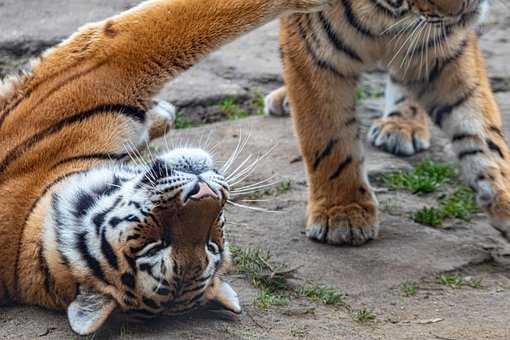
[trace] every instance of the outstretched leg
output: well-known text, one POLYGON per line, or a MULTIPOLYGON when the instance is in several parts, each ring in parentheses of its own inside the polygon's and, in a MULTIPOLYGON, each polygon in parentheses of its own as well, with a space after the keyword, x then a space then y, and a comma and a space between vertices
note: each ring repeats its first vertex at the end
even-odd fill
POLYGON ((392 154, 403 156, 410 156, 429 148, 431 137, 427 113, 415 100, 404 87, 396 83, 388 76, 385 98, 386 105, 383 117, 374 122, 368 134, 368 139, 372 145, 392 154))
POLYGON ((296 15, 282 20, 282 31, 284 62, 284 74, 295 127, 300 142, 301 150, 308 170, 309 188, 308 219, 306 230, 307 236, 318 241, 336 244, 360 245, 376 237, 378 232, 377 205, 366 177, 359 125, 355 110, 355 94, 359 71, 354 72, 353 67, 342 69, 343 61, 342 56, 333 62, 320 59, 320 56, 313 54, 308 47, 309 39, 299 28, 302 22, 307 20, 307 15, 296 15))
POLYGON ((479 205, 488 212, 492 225, 502 232, 506 237, 510 239, 510 154, 503 133, 501 115, 493 96, 486 72, 484 63, 476 35, 473 33, 454 53, 454 57, 447 57, 443 60, 437 60, 434 77, 429 77, 430 81, 425 84, 413 86, 415 93, 430 113, 433 121, 446 132, 450 138, 460 163, 461 172, 467 184, 476 191, 479 205))

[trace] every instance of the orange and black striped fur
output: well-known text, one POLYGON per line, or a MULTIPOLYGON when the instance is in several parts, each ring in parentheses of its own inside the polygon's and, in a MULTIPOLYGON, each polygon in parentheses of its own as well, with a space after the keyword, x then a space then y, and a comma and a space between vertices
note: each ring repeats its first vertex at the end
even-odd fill
POLYGON ((429 148, 431 136, 427 124, 427 114, 450 138, 457 155, 464 181, 476 191, 479 204, 487 211, 493 225, 510 239, 510 156, 503 134, 501 117, 489 84, 476 32, 477 25, 490 7, 490 0, 337 0, 332 8, 317 13, 297 14, 281 19, 281 46, 286 86, 270 94, 266 101, 267 111, 274 115, 283 115, 290 109, 307 168, 310 188, 306 234, 312 239, 333 244, 360 245, 378 236, 377 202, 367 180, 358 119, 355 110, 355 96, 358 80, 362 72, 379 65, 387 68, 389 76, 384 117, 374 123, 369 134, 369 140, 374 145, 394 154, 409 155, 429 148))
POLYGON ((223 237, 223 206, 228 196, 229 186, 224 176, 215 170, 211 155, 200 149, 176 149, 157 157, 148 165, 122 165, 128 149, 144 146, 149 140, 162 135, 172 121, 171 107, 161 102, 153 107, 152 98, 166 82, 188 68, 213 49, 243 33, 285 13, 314 11, 325 8, 326 0, 152 0, 102 22, 88 25, 33 63, 31 70, 22 76, 5 81, 0 88, 0 280, 0 304, 14 303, 38 305, 54 309, 67 309, 71 328, 82 335, 95 331, 115 309, 144 315, 181 313, 209 301, 215 301, 235 312, 240 312, 237 294, 218 278, 228 265, 228 255, 223 237))

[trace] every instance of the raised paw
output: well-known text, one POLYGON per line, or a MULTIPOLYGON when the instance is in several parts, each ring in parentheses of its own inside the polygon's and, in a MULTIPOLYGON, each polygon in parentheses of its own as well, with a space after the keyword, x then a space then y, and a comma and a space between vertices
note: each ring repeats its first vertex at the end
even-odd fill
POLYGON ((277 117, 285 117, 290 115, 290 107, 287 95, 287 91, 285 87, 281 87, 268 95, 265 99, 265 106, 264 111, 267 115, 277 117))
POLYGON ((410 107, 404 107, 391 113, 385 117, 377 120, 373 123, 368 135, 369 141, 372 145, 385 151, 396 155, 405 156, 410 156, 428 149, 430 145, 431 136, 425 111, 415 106, 410 107))
POLYGON ((359 246, 364 244, 369 241, 377 238, 379 229, 377 218, 377 211, 374 203, 360 204, 353 203, 346 206, 337 206, 317 213, 309 217, 309 222, 306 231, 306 235, 310 238, 317 241, 334 245, 346 245, 359 246))
POLYGON ((154 100, 153 105, 147 115, 148 116, 149 132, 150 140, 152 140, 161 137, 167 133, 170 129, 174 127, 176 118, 176 108, 171 104, 165 101, 161 100, 154 100))

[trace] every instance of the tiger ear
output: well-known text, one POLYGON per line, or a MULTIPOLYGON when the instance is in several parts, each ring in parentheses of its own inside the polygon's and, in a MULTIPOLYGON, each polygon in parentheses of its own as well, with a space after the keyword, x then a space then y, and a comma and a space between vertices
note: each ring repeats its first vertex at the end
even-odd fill
POLYGON ((215 289, 215 293, 211 300, 212 302, 217 304, 221 307, 236 314, 240 314, 242 311, 238 295, 228 283, 220 281, 215 289))
POLYGON ((117 303, 110 296, 90 291, 81 291, 76 298, 69 306, 67 310, 67 314, 70 325, 73 331, 80 335, 88 335, 98 330, 108 318, 113 311, 117 307, 117 303))

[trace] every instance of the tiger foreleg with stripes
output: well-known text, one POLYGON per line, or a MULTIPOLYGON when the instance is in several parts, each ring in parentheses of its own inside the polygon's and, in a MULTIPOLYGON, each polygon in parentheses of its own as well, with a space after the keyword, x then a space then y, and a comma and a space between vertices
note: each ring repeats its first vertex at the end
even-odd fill
POLYGON ((490 5, 490 0, 401 0, 339 0, 333 8, 319 13, 296 15, 282 19, 281 46, 286 87, 273 92, 266 100, 266 111, 279 116, 290 109, 308 172, 310 189, 306 233, 311 238, 326 243, 359 245, 375 238, 378 233, 377 203, 367 179, 358 118, 355 111, 356 88, 361 73, 378 65, 386 65, 391 78, 387 92, 387 102, 385 116, 374 124, 368 136, 372 144, 395 154, 410 155, 430 147, 430 134, 426 115, 450 137, 460 165, 461 173, 466 183, 476 191, 478 203, 487 211, 492 225, 510 239, 510 176, 508 148, 503 133, 501 116, 490 87, 476 32, 476 25, 486 13, 490 5))

